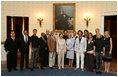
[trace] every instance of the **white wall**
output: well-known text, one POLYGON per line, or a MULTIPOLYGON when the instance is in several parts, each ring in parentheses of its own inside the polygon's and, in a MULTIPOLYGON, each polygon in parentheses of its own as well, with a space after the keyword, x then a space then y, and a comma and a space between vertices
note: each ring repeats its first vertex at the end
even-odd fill
MULTIPOLYGON (((105 12, 116 11, 117 11, 117 2, 115 1, 91 1, 93 2, 88 1, 84 1, 64 2, 58 1, 60 2, 54 1, 28 1, 30 2, 26 1, 20 1, 22 2, 18 1, 19 2, 15 1, 16 2, 10 1, 11 2, 7 1, 2 1, 1 4, 1 41, 5 41, 7 35, 6 30, 7 30, 6 25, 6 16, 28 16, 29 18, 29 35, 32 35, 32 31, 34 28, 38 29, 38 35, 39 37, 41 32, 45 32, 46 29, 53 30, 53 3, 74 3, 76 4, 75 9, 76 7, 76 14, 75 18, 76 16, 75 30, 81 29, 82 30, 87 29, 93 33, 94 35, 95 31, 94 32, 95 28, 99 28, 101 27, 100 23, 101 25, 101 17, 100 19, 101 13, 105 12), (92 14, 92 18, 89 24, 89 25, 88 29, 86 26, 85 20, 84 22, 83 17, 84 13, 88 13, 92 14), (40 28, 39 24, 36 17, 37 14, 44 14, 45 16, 44 20, 42 24, 42 27, 40 28)), ((0 59, 5 60, 4 56, 5 56, 2 48, 1 49, 2 54, 0 59)))

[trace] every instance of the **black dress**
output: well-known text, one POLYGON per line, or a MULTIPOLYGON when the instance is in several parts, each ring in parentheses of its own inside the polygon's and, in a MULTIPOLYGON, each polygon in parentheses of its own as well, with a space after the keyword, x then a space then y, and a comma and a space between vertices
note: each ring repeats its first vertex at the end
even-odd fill
POLYGON ((112 55, 109 54, 110 50, 110 38, 104 38, 105 51, 105 57, 104 55, 103 59, 105 62, 109 62, 112 61, 112 55))
MULTIPOLYGON (((94 55, 89 53, 86 53, 86 61, 85 59, 86 63, 86 69, 90 71, 93 71, 94 65, 94 55)), ((88 42, 87 40, 87 52, 93 50, 94 42, 92 39, 91 42, 88 42)))

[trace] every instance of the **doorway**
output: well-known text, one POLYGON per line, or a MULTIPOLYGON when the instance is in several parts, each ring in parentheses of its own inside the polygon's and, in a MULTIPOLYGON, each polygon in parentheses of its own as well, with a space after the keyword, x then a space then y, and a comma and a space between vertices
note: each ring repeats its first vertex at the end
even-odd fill
POLYGON ((10 34, 11 30, 14 30, 16 34, 16 37, 19 38, 22 34, 23 30, 27 30, 29 35, 29 17, 25 17, 15 16, 7 16, 7 37, 10 37, 10 34))
POLYGON ((114 16, 104 16, 104 31, 109 31, 112 39, 113 44, 112 55, 113 58, 116 59, 117 62, 117 15, 112 15, 114 16))
MULTIPOLYGON (((11 36, 10 35, 11 30, 15 31, 16 36, 17 38, 21 37, 24 30, 27 30, 28 32, 28 36, 29 34, 29 17, 25 17, 15 16, 7 16, 7 38, 11 36)), ((19 67, 20 59, 20 55, 22 54, 18 53, 17 60, 18 65, 19 67)))

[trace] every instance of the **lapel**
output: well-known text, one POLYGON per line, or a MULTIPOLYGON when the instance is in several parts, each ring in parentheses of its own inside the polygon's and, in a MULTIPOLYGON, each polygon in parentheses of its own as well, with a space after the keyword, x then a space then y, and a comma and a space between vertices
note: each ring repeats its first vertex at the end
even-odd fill
POLYGON ((45 37, 44 40, 42 36, 41 38, 44 43, 46 43, 45 37))
POLYGON ((22 34, 22 38, 23 42, 25 42, 24 37, 22 34))
POLYGON ((53 35, 54 39, 50 36, 51 38, 51 40, 55 41, 55 37, 53 35))
POLYGON ((82 36, 80 44, 79 42, 79 37, 78 40, 79 45, 81 45, 83 41, 83 37, 82 36))
POLYGON ((24 42, 27 43, 25 41, 24 34, 22 37, 24 42))
POLYGON ((11 41, 14 41, 12 42, 16 41, 16 36, 14 40, 10 37, 11 41))
MULTIPOLYGON (((25 43, 26 43, 24 37, 24 35, 22 35, 22 38, 25 43)), ((27 34, 27 39, 28 37, 27 42, 28 44, 29 40, 29 36, 27 34)))

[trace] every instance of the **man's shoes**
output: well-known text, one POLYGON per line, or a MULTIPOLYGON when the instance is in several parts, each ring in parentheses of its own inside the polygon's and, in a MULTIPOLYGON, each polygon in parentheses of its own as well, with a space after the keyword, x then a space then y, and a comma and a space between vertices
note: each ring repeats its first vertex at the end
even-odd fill
POLYGON ((20 68, 21 72, 23 69, 24 68, 20 68))
POLYGON ((93 72, 93 70, 90 70, 90 72, 93 72))
POLYGON ((53 69, 53 67, 50 67, 50 69, 53 69))
POLYGON ((12 68, 16 71, 18 70, 16 68, 12 68))
POLYGON ((33 71, 33 68, 29 69, 32 71, 33 71))
POLYGON ((26 69, 29 69, 29 67, 26 67, 26 69))
POLYGON ((96 72, 96 74, 101 74, 101 72, 96 72))
POLYGON ((96 74, 102 74, 102 72, 96 72, 96 74))
POLYGON ((8 72, 11 72, 11 70, 8 70, 8 72))
POLYGON ((96 72, 96 74, 99 74, 99 72, 96 72))
POLYGON ((41 69, 44 69, 44 67, 41 67, 41 69))
POLYGON ((35 67, 33 68, 38 69, 40 67, 35 67))

